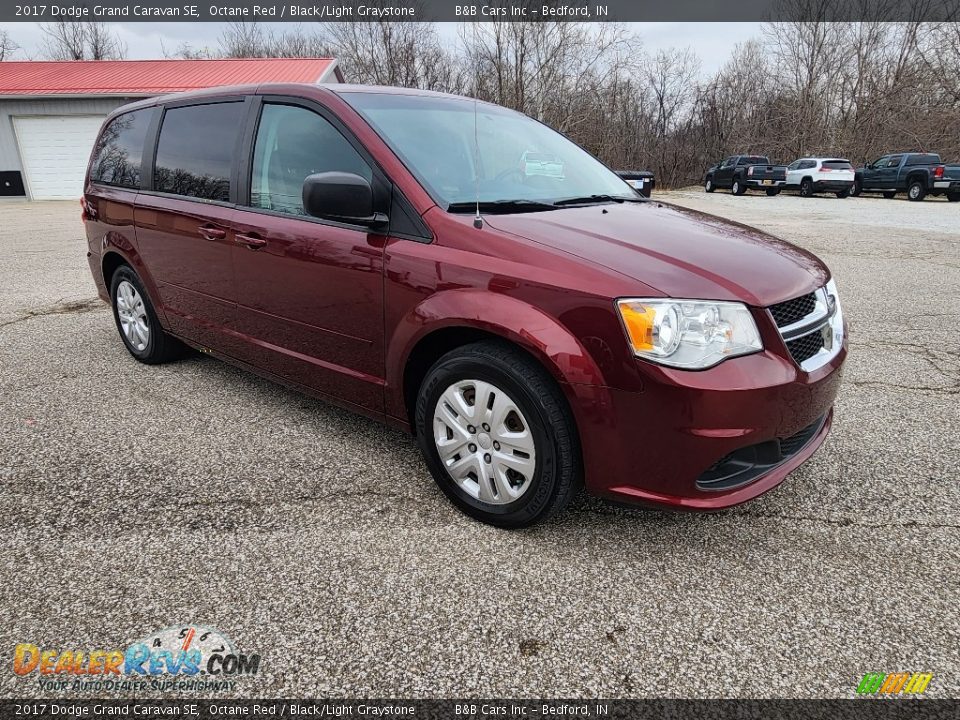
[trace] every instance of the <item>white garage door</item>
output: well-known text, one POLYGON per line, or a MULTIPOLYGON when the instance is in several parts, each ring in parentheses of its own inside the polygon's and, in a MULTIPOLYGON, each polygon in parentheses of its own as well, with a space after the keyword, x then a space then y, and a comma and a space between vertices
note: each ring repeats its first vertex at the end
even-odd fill
POLYGON ((29 193, 33 199, 77 199, 82 195, 83 181, 91 151, 104 116, 45 116, 41 117, 15 117, 13 120, 29 193))

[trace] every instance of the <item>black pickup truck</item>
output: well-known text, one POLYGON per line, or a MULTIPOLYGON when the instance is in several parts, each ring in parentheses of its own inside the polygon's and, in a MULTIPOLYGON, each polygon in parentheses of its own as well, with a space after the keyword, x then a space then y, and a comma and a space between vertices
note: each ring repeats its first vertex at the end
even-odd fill
POLYGON ((705 191, 710 193, 719 188, 729 188, 734 195, 742 195, 749 189, 765 189, 768 195, 777 195, 786 183, 786 166, 771 164, 768 157, 752 155, 733 155, 706 170, 704 185, 705 191))
POLYGON ((898 192, 906 191, 909 201, 922 201, 928 194, 935 196, 945 194, 950 202, 960 201, 960 165, 945 165, 938 154, 928 153, 898 153, 886 155, 871 163, 857 169, 851 195, 856 196, 866 192, 880 192, 887 198, 894 198, 898 192))

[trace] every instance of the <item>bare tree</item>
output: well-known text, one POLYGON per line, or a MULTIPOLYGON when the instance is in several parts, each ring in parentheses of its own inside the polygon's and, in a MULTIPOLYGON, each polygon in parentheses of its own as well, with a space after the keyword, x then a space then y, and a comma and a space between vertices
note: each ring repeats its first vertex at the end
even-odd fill
POLYGON ((43 43, 43 51, 46 57, 53 60, 110 60, 123 59, 126 55, 126 46, 111 30, 107 23, 97 22, 78 22, 59 21, 52 23, 41 24, 41 28, 46 36, 43 43))
POLYGON ((6 30, 0 30, 0 61, 11 59, 13 55, 19 48, 19 47, 12 39, 6 30))

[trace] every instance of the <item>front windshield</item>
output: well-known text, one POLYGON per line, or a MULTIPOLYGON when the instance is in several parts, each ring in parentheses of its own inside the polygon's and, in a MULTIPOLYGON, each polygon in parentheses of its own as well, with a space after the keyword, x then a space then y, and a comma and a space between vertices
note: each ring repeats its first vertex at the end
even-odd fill
POLYGON ((470 99, 359 92, 342 94, 344 98, 370 123, 439 204, 449 207, 473 203, 520 202, 547 203, 596 196, 610 196, 634 201, 638 196, 625 182, 582 149, 558 133, 520 113, 484 103, 476 103, 476 125, 474 118, 475 103, 470 99))

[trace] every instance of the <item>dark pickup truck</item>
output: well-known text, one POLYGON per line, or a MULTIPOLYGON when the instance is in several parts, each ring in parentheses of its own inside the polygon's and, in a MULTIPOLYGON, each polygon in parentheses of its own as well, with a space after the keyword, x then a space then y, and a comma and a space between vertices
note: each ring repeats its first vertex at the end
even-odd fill
POLYGON ((786 183, 786 166, 771 164, 768 157, 752 155, 735 155, 727 158, 708 169, 705 176, 704 189, 709 193, 718 188, 729 188, 734 195, 742 195, 749 189, 765 189, 768 195, 777 195, 786 183))
POLYGON ((886 155, 871 163, 856 170, 854 185, 851 193, 854 197, 865 192, 880 192, 887 198, 894 198, 898 192, 906 191, 909 201, 922 201, 928 194, 935 196, 945 194, 950 202, 960 201, 960 165, 945 165, 938 154, 928 153, 898 153, 886 155))

